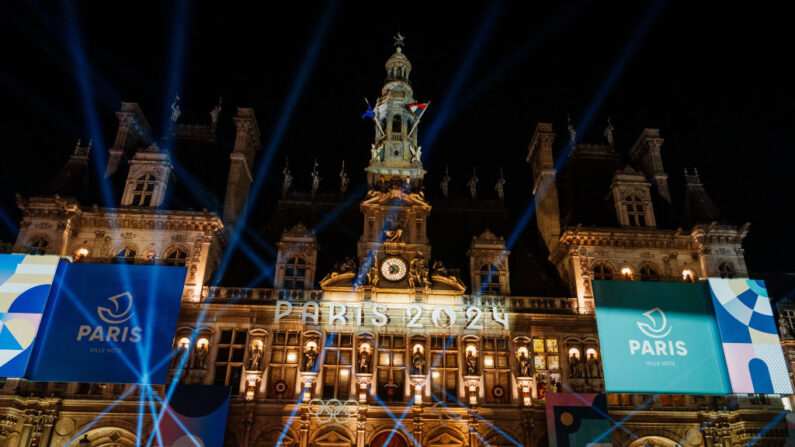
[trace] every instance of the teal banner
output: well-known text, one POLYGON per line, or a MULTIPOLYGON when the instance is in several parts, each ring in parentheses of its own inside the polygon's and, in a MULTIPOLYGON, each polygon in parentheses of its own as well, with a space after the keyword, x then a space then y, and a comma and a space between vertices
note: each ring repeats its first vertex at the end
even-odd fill
POLYGON ((692 394, 711 394, 718 395, 732 393, 713 310, 709 299, 710 293, 706 283, 607 281, 594 281, 594 295, 605 379, 606 392, 692 394))

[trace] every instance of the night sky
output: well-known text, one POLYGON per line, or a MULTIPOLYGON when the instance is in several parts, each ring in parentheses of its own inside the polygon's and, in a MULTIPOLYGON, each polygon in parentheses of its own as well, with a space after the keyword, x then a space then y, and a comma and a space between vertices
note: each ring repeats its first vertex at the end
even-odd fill
POLYGON ((792 227, 792 147, 795 116, 791 62, 793 34, 785 12, 759 6, 727 9, 727 3, 665 2, 618 4, 592 1, 558 2, 432 2, 373 2, 361 3, 283 2, 289 5, 181 1, 176 3, 60 2, 42 6, 27 2, 0 4, 0 41, 3 49, 0 70, 0 133, 3 147, 0 180, 0 240, 13 241, 18 214, 13 194, 51 193, 46 186, 72 152, 76 138, 89 139, 93 115, 102 140, 94 148, 105 150, 114 138, 120 101, 138 102, 155 130, 160 130, 175 92, 182 96, 182 122, 208 122, 210 110, 223 95, 222 138, 233 139, 231 119, 235 106, 255 107, 266 147, 281 119, 288 118, 269 173, 261 206, 270 207, 280 187, 283 159, 289 155, 297 189, 309 189, 312 158, 317 157, 327 188, 336 187, 340 161, 344 158, 354 184, 362 182, 373 136, 372 122, 361 120, 365 96, 374 102, 385 78, 384 63, 393 51, 391 36, 398 30, 406 36, 405 52, 413 64, 411 77, 417 100, 432 102, 419 128, 429 189, 436 188, 446 165, 450 168, 452 194, 463 195, 473 166, 477 166, 482 195, 490 196, 500 168, 504 168, 508 198, 514 208, 524 207, 530 197, 531 175, 524 158, 536 122, 553 122, 559 134, 557 146, 565 144, 566 115, 571 114, 583 142, 600 142, 607 117, 613 119, 618 151, 626 152, 644 127, 660 128, 665 141, 661 151, 675 201, 683 201, 683 166, 698 168, 702 181, 729 223, 752 223, 745 247, 752 272, 795 271, 791 238, 780 235, 792 227), (80 79, 93 91, 93 101, 81 94, 80 79))

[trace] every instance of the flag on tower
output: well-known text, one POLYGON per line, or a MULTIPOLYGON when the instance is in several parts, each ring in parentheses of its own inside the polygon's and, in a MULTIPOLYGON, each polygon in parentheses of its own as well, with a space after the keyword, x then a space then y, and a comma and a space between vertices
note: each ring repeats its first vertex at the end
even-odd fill
POLYGON ((421 114, 426 109, 428 104, 418 103, 414 103, 416 104, 410 104, 407 106, 409 109, 415 116, 421 114))
POLYGON ((365 99, 367 105, 367 109, 362 116, 362 119, 368 118, 375 119, 375 115, 369 103, 370 102, 365 99))

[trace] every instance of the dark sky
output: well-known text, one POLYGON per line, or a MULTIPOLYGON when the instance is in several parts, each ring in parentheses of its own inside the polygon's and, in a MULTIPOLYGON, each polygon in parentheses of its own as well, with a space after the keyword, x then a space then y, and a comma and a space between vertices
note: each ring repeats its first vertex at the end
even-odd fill
MULTIPOLYGON (((793 33, 785 12, 756 5, 730 9, 725 3, 677 2, 619 4, 584 0, 572 2, 369 2, 365 3, 275 2, 130 3, 104 2, 36 4, 25 2, 0 4, 0 41, 3 49, 0 70, 0 133, 4 147, 0 175, 0 208, 12 221, 18 219, 13 193, 38 194, 68 158, 77 138, 89 139, 93 115, 105 148, 112 143, 120 101, 137 101, 157 130, 176 91, 182 96, 183 122, 207 122, 207 113, 222 95, 226 122, 237 106, 255 107, 265 146, 281 133, 275 131, 281 118, 289 118, 266 181, 267 193, 279 189, 282 160, 289 154, 298 188, 308 188, 312 157, 317 157, 326 179, 334 180, 344 157, 355 182, 362 180, 373 134, 372 124, 360 120, 364 96, 376 99, 385 76, 383 64, 392 52, 391 37, 398 29, 406 36, 406 53, 414 67, 411 76, 417 99, 432 102, 419 130, 430 188, 435 188, 445 166, 449 164, 454 189, 461 195, 474 164, 487 193, 504 167, 509 197, 521 208, 530 196, 530 171, 523 159, 536 121, 554 122, 563 145, 567 113, 576 123, 583 141, 600 142, 607 115, 613 120, 619 151, 627 151, 644 127, 660 128, 665 141, 662 152, 675 198, 681 201, 682 166, 698 168, 706 188, 731 223, 753 223, 745 246, 752 271, 795 271, 790 239, 781 235, 792 226, 792 146, 795 117, 791 60, 793 33), (93 91, 93 100, 85 101, 79 79, 93 91)), ((0 218, 0 240, 13 241, 13 233, 0 218)))

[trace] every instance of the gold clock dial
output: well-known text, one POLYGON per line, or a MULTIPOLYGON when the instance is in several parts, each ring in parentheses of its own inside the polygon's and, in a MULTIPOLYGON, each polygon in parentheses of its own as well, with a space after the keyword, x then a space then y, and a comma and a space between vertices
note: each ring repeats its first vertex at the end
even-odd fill
POLYGON ((401 258, 395 257, 389 257, 382 262, 380 268, 381 274, 386 280, 393 281, 399 281, 406 277, 407 271, 407 265, 401 258))

